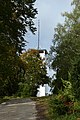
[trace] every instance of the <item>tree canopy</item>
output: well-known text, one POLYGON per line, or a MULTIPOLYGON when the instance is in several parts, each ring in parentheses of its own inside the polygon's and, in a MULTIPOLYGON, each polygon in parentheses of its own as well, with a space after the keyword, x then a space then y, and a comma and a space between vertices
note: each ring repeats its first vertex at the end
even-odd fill
POLYGON ((23 49, 24 49, 26 41, 24 38, 26 32, 30 30, 33 34, 34 33, 36 29, 33 21, 36 17, 35 17, 37 13, 37 9, 35 8, 34 7, 35 0, 1 0, 0 3, 0 87, 0 95, 4 95, 6 94, 10 95, 14 94, 16 90, 18 81, 20 79, 18 74, 20 74, 20 70, 22 66, 23 69, 22 63, 19 56, 23 49), (8 91, 6 90, 10 91, 6 93, 5 92, 4 94, 5 90, 8 91), (7 88, 7 90, 6 89, 4 88, 7 88), (15 87, 16 85, 16 89, 15 87), (3 87, 4 89, 2 89, 3 87))
POLYGON ((25 33, 29 30, 33 33, 35 32, 36 28, 35 29, 33 19, 35 19, 35 14, 36 16, 37 12, 36 8, 33 7, 34 5, 35 0, 7 0, 9 1, 5 0, 1 0, 0 3, 0 36, 3 35, 5 37, 9 38, 9 41, 7 41, 7 44, 11 44, 15 47, 16 51, 16 52, 20 52, 22 51, 22 47, 24 47, 24 41, 25 43, 24 37, 25 33))
POLYGON ((23 83, 26 83, 27 87, 28 88, 29 88, 26 94, 29 94, 31 96, 36 96, 37 92, 37 87, 38 89, 40 84, 41 85, 48 84, 50 81, 49 76, 47 74, 47 70, 45 62, 43 62, 43 61, 39 54, 39 51, 34 49, 30 49, 32 50, 29 50, 21 55, 21 58, 22 60, 25 64, 25 77, 23 83))
POLYGON ((68 13, 66 12, 62 15, 65 16, 65 20, 64 24, 58 24, 56 28, 55 27, 55 32, 53 42, 53 46, 52 44, 50 52, 51 60, 51 64, 52 68, 56 71, 56 76, 54 82, 53 80, 54 88, 54 92, 57 92, 63 85, 61 79, 66 80, 70 79, 68 77, 70 73, 71 75, 71 81, 74 89, 74 86, 78 86, 77 87, 77 88, 75 87, 74 92, 77 89, 78 89, 75 94, 80 95, 76 93, 80 90, 79 89, 78 88, 80 88, 79 79, 80 74, 79 72, 80 50, 80 0, 73 0, 72 4, 74 7, 71 13, 68 13), (75 78, 74 75, 75 71, 76 73, 75 78), (76 68, 76 72, 75 70, 76 68))

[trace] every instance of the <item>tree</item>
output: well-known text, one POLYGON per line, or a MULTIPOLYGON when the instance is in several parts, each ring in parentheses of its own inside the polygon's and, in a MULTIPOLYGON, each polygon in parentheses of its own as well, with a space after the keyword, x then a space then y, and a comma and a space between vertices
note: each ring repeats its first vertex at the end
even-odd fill
POLYGON ((35 29, 33 19, 35 19, 35 14, 36 16, 37 12, 36 8, 34 8, 34 4, 35 0, 1 0, 0 3, 0 83, 1 87, 0 91, 2 91, 3 89, 4 92, 0 92, 0 96, 2 94, 5 95, 6 93, 4 94, 5 91, 6 90, 1 88, 5 88, 4 86, 8 87, 9 86, 10 95, 12 95, 14 92, 10 92, 12 91, 10 88, 14 88, 15 91, 16 91, 15 87, 16 85, 14 81, 19 80, 19 76, 16 74, 20 73, 19 74, 21 73, 19 72, 21 68, 19 55, 22 51, 24 48, 26 42, 24 38, 25 35, 28 30, 29 30, 33 33, 35 32, 36 28, 35 29), (16 80, 15 78, 16 76, 16 80), (12 87, 11 86, 12 84, 12 87))
POLYGON ((18 86, 18 82, 20 81, 20 77, 19 77, 21 73, 21 69, 24 69, 23 63, 18 55, 16 55, 14 51, 15 51, 14 47, 12 46, 8 46, 10 45, 5 46, 6 42, 6 41, 9 39, 5 38, 6 39, 2 38, 3 39, 5 40, 5 44, 0 44, 0 49, 1 47, 0 52, 1 52, 0 57, 0 96, 9 95, 9 96, 13 94, 15 94, 16 90, 17 92, 18 86))
POLYGON ((25 43, 24 37, 25 33, 29 30, 33 31, 32 32, 33 34, 36 29, 34 26, 33 18, 34 20, 36 13, 37 15, 37 10, 33 7, 35 0, 11 0, 5 1, 7 0, 1 0, 0 5, 0 35, 6 36, 6 37, 10 38, 8 43, 8 40, 7 42, 8 44, 12 43, 15 47, 17 53, 18 52, 20 53, 22 51, 22 47, 24 47, 24 41, 25 43))
POLYGON ((32 50, 29 50, 21 55, 21 58, 24 63, 26 63, 25 76, 24 81, 22 81, 23 85, 22 83, 23 88, 23 92, 25 92, 26 89, 26 91, 25 95, 34 96, 36 96, 37 92, 37 89, 39 86, 40 85, 48 84, 49 82, 49 77, 47 75, 47 70, 46 65, 43 61, 39 55, 39 51, 34 49, 30 49, 32 50), (24 86, 26 86, 26 88, 24 91, 24 86))
MULTIPOLYGON (((69 13, 66 12, 62 15, 65 16, 65 21, 63 25, 59 24, 58 24, 56 29, 55 27, 55 33, 54 37, 53 44, 51 47, 50 54, 52 59, 51 60, 52 65, 51 63, 52 68, 56 71, 56 77, 54 81, 53 80, 54 87, 54 91, 56 92, 62 87, 63 90, 63 85, 61 81, 61 79, 66 80, 68 80, 68 73, 70 73, 72 77, 72 80, 71 81, 74 89, 74 85, 75 81, 77 86, 79 82, 76 81, 78 81, 77 76, 74 80, 73 73, 74 75, 75 65, 80 65, 78 64, 80 60, 79 58, 80 54, 80 11, 79 13, 80 9, 80 1, 78 0, 73 0, 72 5, 74 5, 74 8, 72 12, 70 13, 69 13)), ((78 72, 75 74, 79 75, 78 72)))

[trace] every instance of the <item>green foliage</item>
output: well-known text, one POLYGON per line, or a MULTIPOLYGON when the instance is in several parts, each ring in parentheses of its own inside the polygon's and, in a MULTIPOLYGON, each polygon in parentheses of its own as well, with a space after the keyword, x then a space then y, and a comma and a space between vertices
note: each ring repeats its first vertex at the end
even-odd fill
POLYGON ((80 112, 80 101, 76 100, 75 99, 74 106, 74 111, 77 112, 75 113, 80 112))
POLYGON ((33 19, 35 19, 35 14, 36 16, 37 12, 36 8, 34 8, 34 4, 35 0, 1 0, 0 3, 0 96, 16 94, 14 93, 17 92, 18 86, 18 82, 20 82, 21 77, 23 73, 22 72, 22 68, 24 72, 24 69, 23 64, 21 60, 20 59, 19 55, 22 51, 24 48, 26 42, 24 38, 24 36, 29 29, 33 34, 35 32, 36 28, 35 29, 33 19))
POLYGON ((51 99, 50 104, 52 107, 52 113, 54 114, 61 115, 70 114, 68 113, 73 113, 74 107, 74 95, 73 97, 72 93, 71 89, 72 91, 72 86, 70 82, 68 81, 66 81, 62 80, 62 82, 64 87, 64 91, 60 90, 61 91, 57 94, 59 95, 57 95, 51 99))
POLYGON ((20 89, 22 95, 23 94, 31 96, 36 96, 37 92, 38 92, 37 89, 38 87, 39 89, 39 85, 41 85, 48 84, 50 81, 49 77, 47 75, 47 70, 46 65, 43 61, 39 55, 39 51, 34 49, 30 50, 29 50, 21 55, 21 58, 22 60, 25 64, 25 71, 24 78, 21 85, 22 89, 20 89))
POLYGON ((19 83, 19 88, 17 94, 17 96, 24 98, 27 97, 31 97, 32 95, 32 97, 36 96, 37 92, 37 87, 33 85, 31 85, 27 83, 23 82, 25 83, 20 82, 22 83, 19 83))
POLYGON ((55 115, 55 113, 59 115, 63 115, 67 113, 69 109, 68 110, 68 106, 64 106, 62 99, 58 98, 59 99, 55 98, 53 99, 55 100, 51 100, 51 105, 53 106, 52 111, 54 113, 55 115))
POLYGON ((50 106, 50 107, 49 110, 50 108, 49 112, 50 110, 51 120, 75 120, 80 117, 80 101, 76 101, 78 100, 74 99, 74 95, 72 93, 72 84, 68 81, 66 81, 62 80, 63 86, 64 86, 64 90, 62 91, 61 89, 58 94, 59 95, 53 96, 52 97, 50 100, 50 104, 49 102, 50 106))
POLYGON ((21 97, 29 97, 30 96, 29 89, 29 85, 26 83, 19 83, 19 89, 17 95, 21 97))
POLYGON ((71 85, 70 78, 67 82, 65 79, 65 82, 62 78, 62 82, 63 84, 64 90, 60 92, 65 96, 69 96, 73 98, 73 97, 72 94, 73 96, 72 87, 72 83, 71 85))
POLYGON ((65 16, 65 21, 63 25, 62 24, 58 24, 56 28, 55 27, 55 32, 54 37, 52 43, 53 41, 53 45, 51 47, 50 54, 51 66, 56 73, 55 78, 55 80, 53 82, 54 87, 54 91, 52 92, 57 93, 59 92, 57 91, 64 88, 62 83, 61 79, 66 80, 68 80, 68 73, 72 74, 71 75, 71 82, 73 87, 73 91, 74 91, 76 97, 78 98, 80 97, 79 93, 80 89, 79 78, 80 74, 79 70, 80 56, 80 1, 78 0, 73 0, 72 6, 73 4, 74 6, 73 12, 69 13, 66 12, 62 15, 65 16))
MULTIPOLYGON (((74 114, 70 114, 72 115, 69 115, 57 116, 53 118, 50 119, 52 120, 77 120, 78 117, 74 114)), ((78 114, 78 116, 79 116, 79 115, 78 114)))
POLYGON ((76 98, 80 100, 80 59, 75 65, 73 70, 72 73, 72 80, 71 80, 73 88, 74 88, 73 91, 75 95, 76 98))
POLYGON ((80 101, 75 102, 74 100, 74 106, 70 106, 70 103, 69 106, 65 106, 63 102, 62 104, 62 101, 55 96, 53 96, 50 101, 49 104, 50 104, 49 111, 50 116, 50 120, 77 120, 77 118, 80 118, 80 101))

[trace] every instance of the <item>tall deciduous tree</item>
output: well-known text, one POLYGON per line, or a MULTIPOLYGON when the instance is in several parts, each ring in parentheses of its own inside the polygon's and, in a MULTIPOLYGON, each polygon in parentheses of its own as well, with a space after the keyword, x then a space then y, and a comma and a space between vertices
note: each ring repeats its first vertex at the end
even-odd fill
POLYGON ((35 0, 1 0, 0 3, 0 87, 1 85, 0 90, 0 95, 4 95, 5 90, 1 89, 6 87, 3 86, 9 86, 8 88, 11 90, 8 90, 12 93, 9 94, 11 95, 16 92, 12 92, 10 91, 16 91, 15 86, 18 84, 13 81, 15 81, 19 79, 19 77, 17 77, 17 75, 19 72, 21 68, 19 55, 22 51, 24 47, 26 42, 24 38, 25 35, 28 30, 29 30, 33 33, 35 32, 36 28, 35 29, 33 19, 35 19, 35 15, 37 14, 37 10, 34 7, 35 0), (3 90, 4 92, 1 92, 3 90), (14 90, 13 89, 14 87, 14 90))
POLYGON ((29 90, 25 93, 27 94, 25 95, 36 96, 37 92, 37 89, 39 86, 40 85, 48 84, 50 80, 48 75, 47 74, 47 70, 45 62, 44 63, 39 54, 39 51, 34 49, 30 49, 32 50, 29 50, 21 55, 22 62, 23 61, 26 65, 25 73, 25 77, 23 83, 25 83, 26 86, 27 84, 27 88, 25 88, 29 90))
MULTIPOLYGON (((70 13, 65 12, 63 16, 65 16, 65 21, 63 25, 62 24, 58 24, 58 25, 55 29, 55 33, 53 41, 53 46, 52 44, 50 53, 52 57, 52 61, 50 62, 53 64, 51 64, 53 68, 56 72, 56 78, 53 82, 54 86, 54 91, 57 92, 59 88, 60 89, 63 86, 62 83, 61 79, 66 80, 68 80, 68 74, 69 72, 72 76, 72 80, 71 80, 73 87, 77 85, 78 88, 80 88, 79 85, 80 87, 79 81, 77 77, 73 77, 75 70, 75 69, 77 69, 76 71, 76 76, 80 75, 79 74, 79 71, 76 66, 76 68, 75 68, 76 65, 79 66, 80 56, 80 0, 73 0, 72 5, 74 5, 73 11, 70 13), (78 73, 77 71, 78 70, 78 73)), ((77 94, 78 90, 77 92, 74 94, 77 94)))

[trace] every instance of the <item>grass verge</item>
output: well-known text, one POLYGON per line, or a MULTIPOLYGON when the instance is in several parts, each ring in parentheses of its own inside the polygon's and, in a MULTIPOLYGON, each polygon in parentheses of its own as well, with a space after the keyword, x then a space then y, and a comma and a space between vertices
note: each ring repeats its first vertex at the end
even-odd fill
POLYGON ((48 105, 50 97, 46 96, 47 97, 41 97, 32 99, 36 101, 36 110, 38 111, 37 116, 38 117, 37 120, 51 120, 49 114, 48 110, 49 108, 49 103, 48 105))

